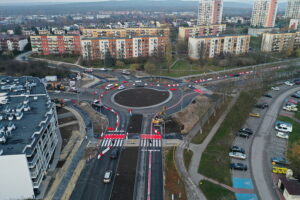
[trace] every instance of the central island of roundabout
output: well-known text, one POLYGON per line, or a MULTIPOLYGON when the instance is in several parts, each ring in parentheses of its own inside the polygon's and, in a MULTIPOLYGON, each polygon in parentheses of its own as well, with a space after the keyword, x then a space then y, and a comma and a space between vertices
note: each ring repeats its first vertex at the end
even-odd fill
POLYGON ((151 88, 130 88, 132 89, 128 89, 120 91, 111 96, 111 101, 118 105, 118 106, 126 108, 132 108, 139 109, 155 107, 162 105, 166 103, 171 99, 172 99, 172 94, 170 91, 166 90, 162 90, 151 88))

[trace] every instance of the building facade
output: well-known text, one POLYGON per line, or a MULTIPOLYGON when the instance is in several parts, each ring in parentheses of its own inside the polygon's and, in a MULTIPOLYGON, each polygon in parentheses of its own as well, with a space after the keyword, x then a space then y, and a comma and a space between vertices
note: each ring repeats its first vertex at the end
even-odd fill
POLYGON ((284 33, 264 33, 263 35, 261 47, 261 51, 266 52, 280 52, 290 50, 294 50, 298 48, 300 48, 300 32, 288 32, 284 33))
POLYGON ((299 19, 300 17, 300 0, 288 0, 287 9, 286 7, 285 16, 286 18, 297 19, 299 19))
POLYGON ((33 54, 44 55, 50 55, 69 54, 80 55, 81 51, 81 39, 80 35, 38 35, 34 36, 30 36, 32 49, 33 54))
POLYGON ((1 121, 0 130, 0 175, 1 173, 0 186, 1 190, 0 199, 31 199, 35 198, 50 167, 55 167, 53 163, 53 157, 58 141, 59 130, 58 125, 55 104, 51 102, 44 85, 38 78, 28 77, 22 77, 18 78, 10 77, 0 77, 1 83, 1 104, 2 104, 0 117, 1 121))
POLYGON ((81 42, 82 48, 82 54, 84 59, 95 60, 101 60, 105 59, 106 54, 110 53, 111 57, 118 59, 124 59, 141 57, 156 56, 163 56, 165 55, 167 40, 169 38, 162 36, 142 36, 138 37, 116 38, 83 38, 81 42))
POLYGON ((256 27, 274 27, 275 23, 276 16, 277 12, 278 0, 254 0, 251 19, 251 26, 256 27))
POLYGON ((290 19, 289 28, 289 29, 293 30, 297 30, 299 25, 300 19, 300 18, 298 19, 290 19))
POLYGON ((179 27, 179 30, 178 39, 183 40, 188 40, 189 37, 200 36, 204 36, 215 35, 220 34, 226 30, 226 24, 215 24, 213 25, 206 25, 190 27, 179 27))
POLYGON ((144 27, 146 28, 132 28, 112 29, 81 29, 83 37, 92 37, 96 38, 107 37, 122 37, 146 36, 164 36, 168 37, 170 34, 170 29, 168 28, 148 28, 144 27))
POLYGON ((223 0, 199 0, 198 15, 197 21, 197 25, 204 25, 221 24, 222 20, 223 6, 223 0))
POLYGON ((28 40, 27 38, 23 36, 13 35, 0 35, 0 51, 12 51, 16 50, 19 51, 23 51, 25 46, 28 44, 28 40))
POLYGON ((190 37, 188 43, 189 58, 196 60, 199 59, 212 58, 218 55, 225 54, 233 54, 237 55, 240 54, 247 53, 249 49, 250 40, 250 36, 248 35, 222 35, 218 36, 214 36, 194 37, 190 37))

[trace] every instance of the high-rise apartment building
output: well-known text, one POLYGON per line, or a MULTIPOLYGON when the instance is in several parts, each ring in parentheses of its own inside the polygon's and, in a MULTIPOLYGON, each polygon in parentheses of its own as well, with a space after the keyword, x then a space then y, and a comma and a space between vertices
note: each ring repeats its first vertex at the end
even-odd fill
POLYGON ((188 40, 189 37, 200 36, 204 36, 215 35, 220 34, 226 30, 226 24, 215 24, 213 25, 203 25, 191 27, 179 27, 179 30, 178 39, 183 40, 188 40))
POLYGON ((189 57, 196 60, 201 58, 205 59, 206 58, 212 58, 218 55, 223 54, 233 54, 237 55, 245 53, 247 53, 249 49, 250 39, 250 35, 221 35, 217 36, 210 36, 194 37, 190 37, 189 40, 188 49, 189 53, 189 57))
POLYGON ((221 24, 222 19, 223 7, 223 0, 200 0, 199 3, 198 14, 197 25, 206 25, 217 24, 221 24))
POLYGON ((275 23, 276 16, 277 12, 277 8, 278 0, 254 0, 253 8, 252 13, 251 22, 251 26, 256 27, 274 27, 275 23))
POLYGON ((285 17, 295 19, 299 19, 300 17, 300 0, 288 0, 287 9, 286 7, 285 17))

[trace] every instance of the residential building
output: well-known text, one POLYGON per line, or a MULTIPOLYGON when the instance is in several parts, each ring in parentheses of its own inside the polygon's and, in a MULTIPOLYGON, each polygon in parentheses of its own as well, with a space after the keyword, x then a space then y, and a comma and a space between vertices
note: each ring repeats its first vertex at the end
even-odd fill
POLYGON ((198 15, 197 21, 197 25, 206 25, 217 24, 221 24, 222 19, 223 7, 223 0, 199 0, 198 15))
POLYGON ((80 55, 81 51, 81 42, 80 35, 38 35, 34 36, 31 36, 31 42, 32 50, 33 54, 43 55, 47 55, 70 54, 80 55))
POLYGON ((0 51, 12 51, 16 50, 19 51, 23 51, 25 46, 28 44, 28 40, 25 36, 11 35, 0 35, 0 51))
POLYGON ((46 29, 40 29, 39 31, 38 29, 38 34, 41 35, 49 35, 50 33, 50 31, 46 29))
POLYGON ((237 54, 235 55, 246 53, 248 52, 249 48, 250 39, 250 35, 221 35, 217 36, 212 36, 190 37, 188 43, 188 53, 190 58, 193 59, 208 58, 212 58, 218 55, 225 54, 237 54))
POLYGON ((261 47, 261 51, 266 52, 280 52, 290 50, 294 50, 298 48, 300 48, 300 32, 285 32, 281 33, 264 33, 263 35, 261 47))
POLYGON ((278 179, 277 186, 279 190, 282 194, 284 200, 300 200, 300 182, 297 180, 292 178, 288 178, 284 175, 279 175, 278 179))
POLYGON ((191 27, 179 27, 179 30, 178 39, 183 40, 188 40, 189 37, 199 36, 203 36, 214 35, 220 34, 226 30, 226 24, 215 24, 213 25, 203 25, 191 27))
POLYGON ((103 60, 108 52, 109 52, 112 57, 118 59, 124 59, 141 57, 156 56, 165 56, 166 46, 168 38, 163 36, 140 36, 136 37, 112 38, 114 37, 108 38, 83 38, 81 43, 82 47, 82 54, 84 59, 96 60, 98 59, 103 60))
POLYGON ((1 98, 0 117, 1 121, 0 128, 0 186, 1 190, 0 195, 0 199, 6 200, 11 199, 34 199, 39 192, 43 184, 48 184, 44 180, 49 170, 55 168, 57 163, 58 159, 54 159, 54 153, 56 150, 59 155, 60 149, 55 149, 58 143, 59 131, 55 106, 51 101, 43 83, 38 78, 30 77, 0 77, 1 86, 0 88, 1 98))
POLYGON ((275 23, 276 16, 277 12, 278 0, 254 0, 251 19, 251 26, 256 27, 274 27, 275 23))
POLYGON ((296 19, 300 18, 300 0, 288 0, 287 7, 285 13, 285 17, 287 18, 296 19))
POLYGON ((160 36, 164 36, 168 37, 170 33, 170 29, 168 28, 152 28, 145 27, 141 28, 132 28, 112 29, 82 29, 82 35, 85 37, 95 37, 93 38, 102 37, 120 37, 139 36, 154 36, 158 35, 160 36))

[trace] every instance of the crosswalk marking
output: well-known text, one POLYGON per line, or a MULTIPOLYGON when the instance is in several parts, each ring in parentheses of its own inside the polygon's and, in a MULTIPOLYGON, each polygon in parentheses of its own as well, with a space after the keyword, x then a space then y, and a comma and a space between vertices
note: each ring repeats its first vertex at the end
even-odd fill
POLYGON ((123 141, 125 140, 121 139, 114 139, 116 140, 108 139, 104 139, 101 144, 101 147, 109 147, 107 146, 121 147, 123 145, 123 141), (113 142, 114 140, 114 144, 113 142))
POLYGON ((140 144, 141 144, 142 147, 161 147, 161 140, 159 139, 153 139, 152 138, 151 143, 149 139, 142 139, 140 144))

